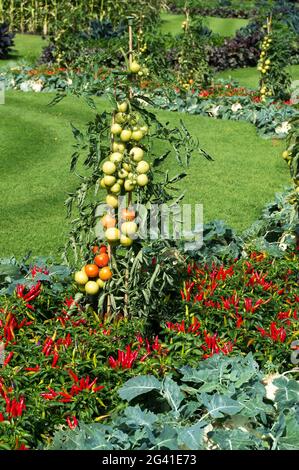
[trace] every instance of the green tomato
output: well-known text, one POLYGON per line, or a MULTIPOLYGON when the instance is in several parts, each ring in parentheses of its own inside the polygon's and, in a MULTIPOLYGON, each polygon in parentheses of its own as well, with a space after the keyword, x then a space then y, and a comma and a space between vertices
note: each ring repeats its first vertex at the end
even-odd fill
POLYGON ((123 142, 127 142, 131 139, 132 135, 132 131, 127 129, 123 129, 125 130, 122 130, 120 134, 120 138, 123 142))
POLYGON ((139 147, 134 147, 130 150, 129 154, 132 159, 136 162, 140 162, 142 159, 144 155, 144 151, 139 147))
POLYGON ((114 163, 110 161, 106 161, 103 165, 102 168, 103 172, 107 175, 111 175, 116 172, 116 167, 114 163))
POLYGON ((146 161, 142 160, 137 165, 137 173, 142 174, 146 174, 150 170, 150 166, 149 165, 146 161))
POLYGON ((109 160, 114 163, 119 163, 123 160, 123 156, 122 153, 118 152, 115 152, 110 155, 109 160))
POLYGON ((132 180, 126 179, 124 185, 125 190, 128 192, 129 192, 133 191, 135 186, 132 180))
POLYGON ((136 130, 132 132, 132 134, 131 139, 137 141, 137 142, 141 140, 143 138, 143 134, 141 130, 136 130))
POLYGON ((111 128, 111 132, 114 136, 115 135, 121 134, 122 130, 122 128, 118 123, 113 123, 115 124, 112 124, 111 128))
POLYGON ((115 177, 110 175, 106 175, 104 178, 104 183, 107 188, 107 186, 109 187, 115 184, 116 183, 116 179, 115 177))
POLYGON ((74 277, 77 284, 81 286, 86 284, 87 283, 89 279, 85 271, 81 270, 76 272, 74 277))
POLYGON ((147 185, 149 181, 148 176, 145 174, 139 174, 137 178, 137 182, 138 186, 143 187, 147 185))
POLYGON ((128 108, 128 103, 125 101, 126 102, 118 103, 117 107, 119 112, 123 113, 127 112, 128 108))
POLYGON ((130 67, 129 68, 132 73, 138 73, 140 71, 141 67, 138 63, 137 61, 133 61, 130 65, 130 67))

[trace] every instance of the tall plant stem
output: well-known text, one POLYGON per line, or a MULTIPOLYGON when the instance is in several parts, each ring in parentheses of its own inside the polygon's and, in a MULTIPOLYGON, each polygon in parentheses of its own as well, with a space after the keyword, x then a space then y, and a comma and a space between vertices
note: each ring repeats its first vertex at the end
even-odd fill
POLYGON ((12 31, 14 24, 14 0, 11 0, 10 7, 10 28, 12 31))
POLYGON ((23 0, 21 0, 20 9, 20 29, 23 34, 24 32, 24 4, 23 0))
POLYGON ((44 36, 47 36, 48 32, 48 1, 46 0, 44 10, 44 15, 43 28, 43 32, 44 36))
MULTIPOLYGON (((129 297, 128 293, 129 283, 129 271, 127 267, 125 274, 125 285, 124 306, 124 316, 127 317, 129 316, 129 297)), ((129 17, 128 20, 129 28, 128 26, 129 36, 129 66, 131 66, 133 59, 133 18, 129 17)), ((127 196, 127 207, 130 207, 132 203, 132 194, 130 191, 127 196)), ((133 90, 131 85, 129 88, 129 98, 132 99, 133 95, 133 90)))

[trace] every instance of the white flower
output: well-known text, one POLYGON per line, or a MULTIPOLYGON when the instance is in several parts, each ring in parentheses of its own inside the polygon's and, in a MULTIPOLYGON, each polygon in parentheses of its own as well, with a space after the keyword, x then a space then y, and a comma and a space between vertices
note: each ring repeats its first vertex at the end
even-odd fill
POLYGON ((242 105, 239 103, 236 103, 232 104, 231 109, 233 113, 234 111, 234 113, 241 109, 242 109, 242 105))
POLYGON ((278 387, 273 384, 273 381, 281 376, 277 373, 273 374, 270 374, 264 378, 263 382, 265 386, 266 394, 266 398, 273 401, 275 400, 275 395, 278 388, 278 387))
POLYGON ((31 90, 31 81, 25 81, 20 84, 20 90, 24 92, 27 92, 31 90))
POLYGON ((220 105, 216 106, 215 104, 212 108, 211 107, 209 111, 208 111, 212 116, 217 117, 219 114, 220 105))
POLYGON ((288 134, 291 128, 291 125, 287 122, 289 121, 285 121, 280 124, 282 125, 280 125, 275 128, 275 132, 278 134, 288 134))
POLYGON ((43 84, 42 80, 37 80, 39 81, 34 81, 31 83, 31 87, 34 92, 41 92, 43 88, 43 84))
POLYGON ((71 78, 68 78, 67 81, 66 79, 67 85, 70 85, 68 86, 72 85, 73 81, 71 78))

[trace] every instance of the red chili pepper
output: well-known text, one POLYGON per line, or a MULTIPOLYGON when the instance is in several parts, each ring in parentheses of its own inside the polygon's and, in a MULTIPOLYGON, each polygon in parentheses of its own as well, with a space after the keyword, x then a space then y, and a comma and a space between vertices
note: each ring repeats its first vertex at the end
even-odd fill
POLYGON ((48 356, 50 353, 53 342, 52 338, 47 338, 44 344, 44 346, 42 352, 44 355, 48 356))
POLYGON ((4 361, 3 365, 5 366, 8 365, 12 358, 14 354, 14 352, 10 352, 7 357, 4 361))
POLYGON ((55 350, 53 357, 52 366, 52 368, 56 367, 57 361, 58 363, 59 355, 55 350))
POLYGON ((78 421, 75 416, 71 416, 73 417, 67 417, 66 420, 69 427, 69 428, 73 430, 74 429, 78 426, 78 421))
POLYGON ((23 451, 29 450, 29 448, 24 445, 26 444, 21 444, 20 446, 16 448, 16 450, 23 451))
POLYGON ((17 416, 21 416, 23 411, 24 410, 26 409, 25 400, 23 396, 20 400, 19 404, 17 406, 17 416))
POLYGON ((79 379, 77 375, 71 370, 68 371, 68 372, 71 377, 76 383, 79 382, 79 379))
POLYGON ((25 319, 23 319, 20 324, 19 323, 18 329, 20 329, 25 325, 27 320, 25 319))
POLYGON ((38 372, 40 370, 40 366, 38 365, 34 367, 30 367, 23 369, 26 371, 31 372, 29 371, 34 372, 38 372))

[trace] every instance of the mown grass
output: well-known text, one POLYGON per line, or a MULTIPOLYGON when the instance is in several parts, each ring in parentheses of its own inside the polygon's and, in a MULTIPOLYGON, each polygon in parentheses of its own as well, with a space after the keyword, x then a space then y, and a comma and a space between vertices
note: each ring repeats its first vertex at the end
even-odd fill
MULTIPOLYGON (((204 22, 214 33, 218 33, 222 36, 227 37, 234 36, 235 32, 239 29, 247 24, 249 20, 230 18, 204 17, 204 22)), ((162 23, 161 30, 164 33, 170 33, 174 35, 178 34, 182 32, 182 23, 185 19, 185 15, 179 15, 167 13, 162 13, 161 16, 162 23)))
POLYGON ((6 60, 0 60, 0 67, 12 67, 20 64, 33 65, 41 55, 42 48, 46 46, 47 42, 42 37, 37 35, 21 34, 16 34, 15 41, 15 46, 13 51, 10 57, 6 60))
MULTIPOLYGON (((78 99, 69 97, 54 107, 46 106, 54 95, 15 92, 9 91, 6 97, 6 104, 0 107, 0 258, 14 254, 20 256, 31 250, 37 255, 57 255, 58 250, 64 243, 69 226, 65 218, 64 201, 67 193, 75 187, 76 177, 68 172, 74 141, 69 122, 82 128, 93 116, 94 112, 78 99)), ((159 111, 158 116, 164 121, 168 120, 175 126, 181 118, 192 134, 200 140, 200 145, 216 159, 211 163, 196 155, 190 166, 188 178, 181 183, 181 189, 186 191, 185 203, 203 203, 205 220, 222 219, 239 231, 250 225, 259 214, 264 204, 273 198, 274 192, 281 190, 289 182, 288 172, 280 156, 283 146, 282 142, 261 139, 257 135, 254 127, 246 123, 216 120, 199 116, 159 111)), ((173 157, 161 170, 169 169, 172 176, 181 170, 173 157)), ((97 100, 98 110, 108 109, 107 101, 97 100)), ((156 145, 157 153, 163 150, 156 145)))
MULTIPOLYGON (((227 70, 220 72, 216 74, 216 78, 224 78, 228 79, 231 78, 235 79, 243 86, 250 88, 257 88, 259 80, 259 73, 255 67, 245 67, 247 68, 242 68, 231 70, 227 70)), ((288 67, 288 70, 291 75, 292 81, 296 81, 299 80, 299 65, 292 65, 288 67)))

